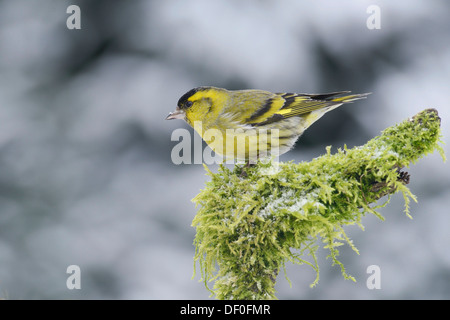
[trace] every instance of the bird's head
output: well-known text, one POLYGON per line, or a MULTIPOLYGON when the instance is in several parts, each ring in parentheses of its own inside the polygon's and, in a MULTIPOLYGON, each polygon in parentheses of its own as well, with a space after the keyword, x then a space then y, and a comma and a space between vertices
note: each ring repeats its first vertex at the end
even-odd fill
POLYGON ((183 119, 192 126, 195 121, 204 121, 208 115, 211 115, 212 111, 220 111, 216 109, 224 104, 223 103, 227 97, 226 90, 213 87, 198 87, 193 89, 192 89, 183 95, 178 102, 175 111, 170 113, 166 118, 166 120, 177 119, 183 119))

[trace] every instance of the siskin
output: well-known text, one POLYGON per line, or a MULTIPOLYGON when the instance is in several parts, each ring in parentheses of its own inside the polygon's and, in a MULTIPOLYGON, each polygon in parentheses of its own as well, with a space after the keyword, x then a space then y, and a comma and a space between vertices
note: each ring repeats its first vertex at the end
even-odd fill
POLYGON ((184 119, 202 138, 214 152, 228 159, 243 160, 250 164, 255 162, 259 159, 274 156, 278 156, 290 150, 303 132, 326 113, 346 103, 364 98, 370 93, 360 94, 351 94, 347 91, 319 94, 275 93, 261 90, 238 90, 232 91, 220 88, 203 86, 195 88, 184 94, 179 100, 175 111, 169 114, 166 119, 184 119))

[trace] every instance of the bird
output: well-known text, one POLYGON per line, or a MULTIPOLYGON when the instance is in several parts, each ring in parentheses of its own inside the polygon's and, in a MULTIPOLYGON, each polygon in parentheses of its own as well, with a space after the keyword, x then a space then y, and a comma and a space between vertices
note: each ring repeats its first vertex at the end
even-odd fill
POLYGON ((231 90, 210 86, 202 86, 191 89, 179 98, 176 109, 167 116, 165 120, 183 119, 196 131, 214 152, 226 159, 243 160, 249 164, 254 164, 259 160, 274 156, 279 156, 291 150, 302 133, 326 113, 346 103, 365 98, 371 93, 353 94, 349 91, 343 91, 320 94, 290 93, 273 93, 268 91, 255 89, 231 90))

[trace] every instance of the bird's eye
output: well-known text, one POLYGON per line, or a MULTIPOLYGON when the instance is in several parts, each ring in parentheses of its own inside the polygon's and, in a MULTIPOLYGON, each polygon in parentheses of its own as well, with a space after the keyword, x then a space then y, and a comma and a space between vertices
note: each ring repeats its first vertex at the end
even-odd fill
POLYGON ((191 102, 193 101, 186 101, 185 106, 185 108, 187 108, 191 107, 193 103, 191 102))

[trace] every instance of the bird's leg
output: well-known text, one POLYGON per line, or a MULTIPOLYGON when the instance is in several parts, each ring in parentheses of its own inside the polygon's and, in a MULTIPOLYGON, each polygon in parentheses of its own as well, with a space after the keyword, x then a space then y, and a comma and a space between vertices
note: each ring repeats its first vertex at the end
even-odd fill
POLYGON ((247 163, 242 167, 242 171, 241 172, 240 177, 244 177, 243 178, 247 177, 247 169, 256 165, 257 164, 250 163, 250 160, 247 160, 247 163))
POLYGON ((249 166, 249 162, 247 162, 241 169, 240 177, 242 178, 246 178, 248 176, 246 170, 246 168, 250 167, 249 166))

